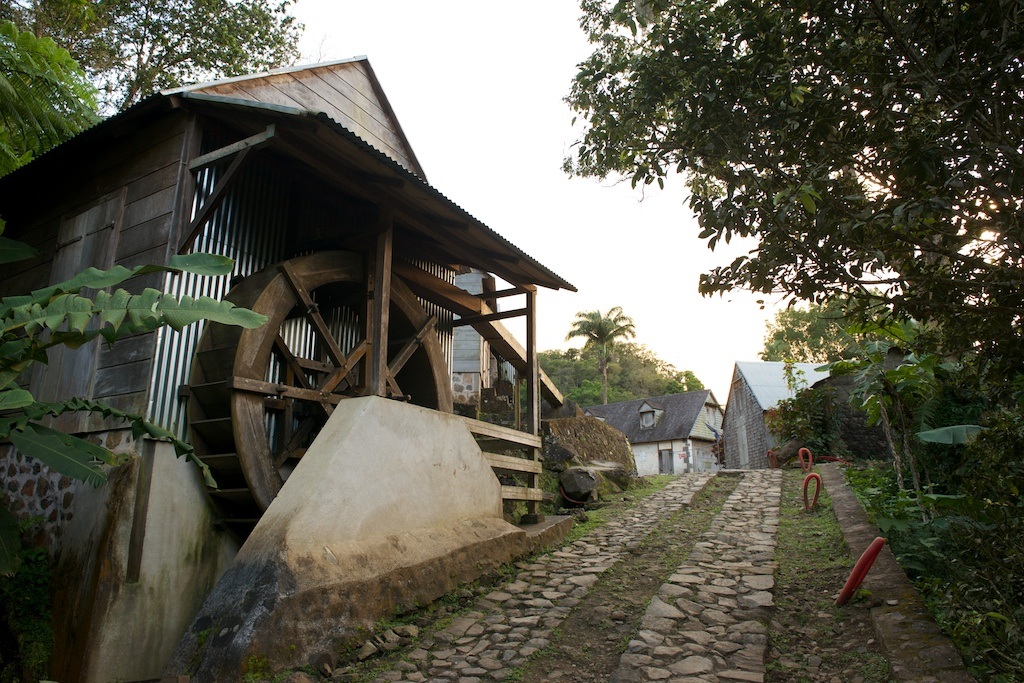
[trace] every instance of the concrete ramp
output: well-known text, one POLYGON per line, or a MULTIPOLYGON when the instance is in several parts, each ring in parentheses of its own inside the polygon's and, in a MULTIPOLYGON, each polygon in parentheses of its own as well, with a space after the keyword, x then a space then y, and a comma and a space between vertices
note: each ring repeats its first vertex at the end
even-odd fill
POLYGON ((522 553, 526 534, 502 519, 500 485, 461 418, 375 396, 342 401, 214 589, 180 643, 166 673, 191 675, 194 681, 238 680, 251 660, 267 658, 275 670, 307 665, 318 656, 356 641, 379 617, 432 601, 460 583, 471 580, 522 553))

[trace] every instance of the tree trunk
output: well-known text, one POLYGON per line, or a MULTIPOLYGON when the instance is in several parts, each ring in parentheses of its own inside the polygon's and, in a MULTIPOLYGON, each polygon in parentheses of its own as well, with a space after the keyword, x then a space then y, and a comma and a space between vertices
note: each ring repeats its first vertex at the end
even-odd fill
POLYGON ((608 405, 608 391, 607 368, 608 362, 606 356, 601 358, 600 365, 602 376, 602 405, 608 405))

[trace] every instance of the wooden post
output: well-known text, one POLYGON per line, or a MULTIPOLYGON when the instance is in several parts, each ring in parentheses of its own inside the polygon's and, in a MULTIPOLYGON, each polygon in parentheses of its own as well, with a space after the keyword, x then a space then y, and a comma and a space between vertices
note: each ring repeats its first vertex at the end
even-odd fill
POLYGON ((387 397, 388 378, 387 355, 393 244, 393 209, 389 206, 381 207, 381 231, 378 235, 370 289, 368 293, 370 299, 367 337, 370 341, 370 352, 368 356, 368 381, 367 388, 370 395, 387 397))
POLYGON ((536 304, 537 289, 531 286, 526 293, 526 369, 525 376, 527 383, 527 430, 534 435, 538 435, 540 426, 540 413, 538 388, 539 384, 539 365, 537 351, 536 304))
MULTIPOLYGON (((527 383, 527 430, 534 435, 538 435, 540 430, 539 381, 539 368, 537 344, 536 309, 537 291, 535 285, 526 288, 526 358, 525 379, 527 383)), ((545 519, 539 512, 539 502, 531 499, 527 504, 527 513, 521 523, 532 524, 541 523, 545 519)), ((539 488, 539 474, 531 473, 527 475, 530 488, 539 488)), ((532 448, 532 460, 539 460, 539 449, 532 448)))

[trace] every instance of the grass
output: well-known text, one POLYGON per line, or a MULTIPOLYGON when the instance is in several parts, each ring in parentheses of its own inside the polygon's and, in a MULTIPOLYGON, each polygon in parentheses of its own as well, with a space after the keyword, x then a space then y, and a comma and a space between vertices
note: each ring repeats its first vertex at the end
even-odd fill
POLYGON ((803 475, 798 469, 784 472, 780 521, 776 553, 776 611, 769 630, 771 648, 766 666, 766 682, 791 681, 848 680, 854 676, 865 683, 883 683, 893 680, 890 667, 875 645, 868 645, 873 636, 866 605, 855 602, 840 609, 834 605, 835 596, 845 581, 853 565, 828 495, 823 491, 817 507, 810 512, 804 512, 802 492, 803 475))

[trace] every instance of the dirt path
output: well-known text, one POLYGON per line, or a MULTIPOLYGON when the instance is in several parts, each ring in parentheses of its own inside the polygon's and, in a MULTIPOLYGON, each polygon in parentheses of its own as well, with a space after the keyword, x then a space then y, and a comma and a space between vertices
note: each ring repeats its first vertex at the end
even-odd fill
POLYGON ((556 632, 549 647, 533 659, 523 668, 520 680, 526 683, 548 683, 567 682, 594 683, 606 681, 619 664, 620 655, 635 632, 651 597, 685 557, 689 554, 736 484, 736 478, 716 477, 693 501, 690 507, 680 510, 654 528, 628 555, 602 576, 600 581, 574 609, 556 632))

